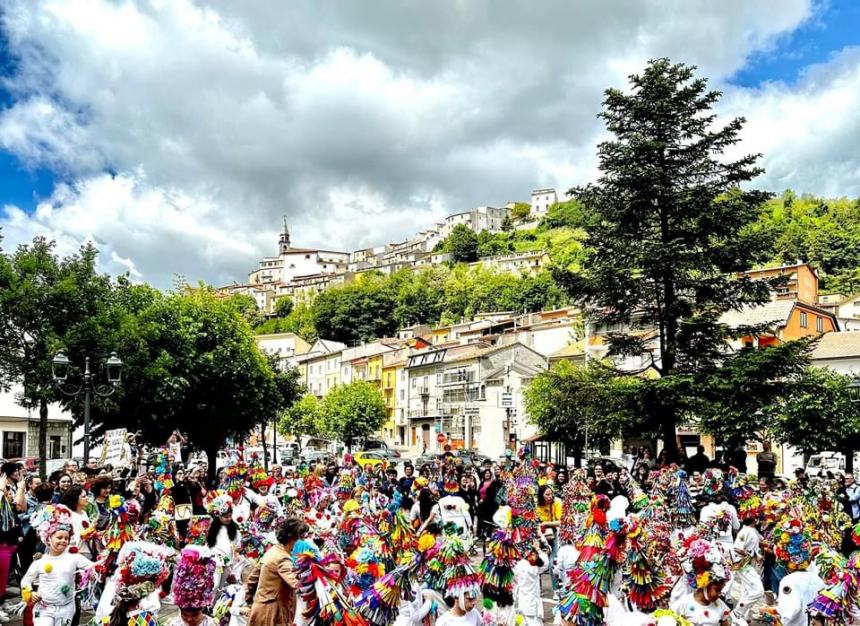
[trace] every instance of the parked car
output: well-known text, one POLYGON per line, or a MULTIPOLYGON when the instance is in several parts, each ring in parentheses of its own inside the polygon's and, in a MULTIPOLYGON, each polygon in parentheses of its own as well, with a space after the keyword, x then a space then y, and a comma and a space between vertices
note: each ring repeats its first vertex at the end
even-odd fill
POLYGON ((309 448, 304 448, 299 457, 307 463, 327 460, 331 458, 332 454, 328 451, 309 448))
POLYGON ((620 472, 622 468, 626 467, 624 460, 620 458, 608 456, 595 456, 587 459, 586 464, 587 470, 592 473, 596 465, 600 465, 603 468, 604 472, 620 472))
POLYGON ((364 441, 363 450, 367 451, 374 450, 388 450, 389 447, 384 441, 376 439, 369 439, 364 441))
POLYGON ((422 466, 427 464, 432 465, 437 459, 439 455, 431 454, 423 454, 412 461, 413 466, 417 469, 420 469, 422 466))
POLYGON ((464 464, 479 467, 486 461, 491 461, 491 459, 488 455, 481 454, 473 450, 457 450, 455 453, 455 457, 464 464))
POLYGON ((375 450, 356 452, 353 456, 354 460, 362 467, 369 464, 374 467, 384 463, 390 466, 397 466, 400 462, 400 455, 398 451, 384 450, 375 450))

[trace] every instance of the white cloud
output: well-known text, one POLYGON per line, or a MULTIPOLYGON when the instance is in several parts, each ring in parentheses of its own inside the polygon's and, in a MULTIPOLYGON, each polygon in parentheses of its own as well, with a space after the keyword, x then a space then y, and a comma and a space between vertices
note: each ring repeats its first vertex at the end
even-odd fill
POLYGON ((829 62, 809 68, 799 81, 791 85, 777 82, 766 84, 759 89, 731 90, 723 104, 727 112, 748 118, 741 147, 747 152, 761 152, 766 173, 756 184, 776 190, 791 187, 800 192, 812 192, 834 196, 860 196, 860 152, 856 149, 860 141, 860 118, 856 113, 860 108, 860 48, 848 48, 829 62))
MULTIPOLYGON (((17 73, 5 81, 17 102, 0 113, 0 146, 30 164, 51 167, 68 180, 32 216, 9 206, 0 222, 7 245, 47 231, 69 248, 90 236, 103 248, 102 264, 165 286, 174 272, 219 283, 243 278, 259 256, 273 252, 282 213, 287 215, 296 244, 349 248, 401 239, 453 210, 526 198, 534 186, 555 185, 563 190, 594 177, 594 145, 603 130, 597 119, 603 88, 625 85, 627 73, 640 70, 647 59, 663 55, 697 64, 718 83, 741 68, 750 54, 765 51, 816 13, 811 0, 784 0, 777 11, 765 0, 643 2, 639 0, 515 2, 489 0, 385 3, 167 0, 8 0, 2 18, 10 49, 19 60, 17 73)), ((792 106, 783 117, 808 123, 822 93, 856 92, 856 57, 838 71, 824 68, 801 93, 777 84, 758 91, 728 89, 726 111, 747 110, 751 124, 768 130, 751 131, 750 144, 782 154, 782 143, 766 143, 792 129, 769 125, 767 106, 792 106)), ((798 172, 807 165, 797 148, 783 163, 769 155, 769 181, 806 181, 798 172)), ((830 138, 851 130, 842 119, 828 129, 813 128, 803 140, 822 155, 830 138)), ((832 185, 846 185, 849 166, 832 185)))

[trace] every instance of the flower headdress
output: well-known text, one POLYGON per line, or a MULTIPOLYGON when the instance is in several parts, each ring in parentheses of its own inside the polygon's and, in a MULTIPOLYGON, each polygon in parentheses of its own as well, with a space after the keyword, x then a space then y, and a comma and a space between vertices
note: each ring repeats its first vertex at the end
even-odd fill
POLYGON ((725 486, 724 481, 724 476, 722 470, 715 468, 710 468, 705 471, 703 477, 704 481, 703 488, 703 492, 707 495, 712 497, 723 494, 725 486))
POLYGON ((221 482, 219 490, 227 493, 233 500, 238 501, 244 494, 244 484, 248 469, 243 459, 239 458, 235 464, 229 466, 225 469, 224 476, 221 482))
POLYGON ((156 491, 160 493, 164 491, 172 488, 174 483, 168 457, 168 450, 162 447, 156 454, 154 467, 155 473, 155 478, 153 485, 156 491))
POLYGON ((810 540, 809 531, 800 519, 786 517, 773 531, 774 555, 777 563, 785 567, 788 572, 801 571, 807 570, 810 564, 812 544, 810 540))
POLYGON ((165 547, 144 541, 133 541, 125 544, 120 551, 117 564, 118 578, 114 603, 121 601, 131 601, 143 598, 159 588, 169 575, 170 571, 168 560, 171 551, 165 547))
POLYGON ((730 580, 730 572, 722 553, 716 544, 701 538, 693 532, 690 536, 683 540, 681 550, 681 560, 683 569, 687 576, 689 586, 694 589, 701 589, 712 583, 730 580))
POLYGON ((186 609, 201 609, 211 607, 214 600, 214 575, 216 564, 208 548, 201 546, 187 546, 182 550, 179 560, 176 565, 173 586, 174 602, 176 606, 186 609))
POLYGON ((218 517, 225 515, 232 511, 234 502, 233 498, 222 490, 217 490, 210 493, 207 498, 206 507, 208 513, 213 516, 218 517))
POLYGON ((257 489, 261 486, 271 486, 275 480, 266 472, 258 457, 255 453, 251 459, 248 475, 249 481, 254 488, 257 489))
POLYGON ((127 500, 118 494, 113 494, 108 499, 108 507, 111 517, 111 521, 102 535, 104 546, 107 551, 118 552, 125 543, 134 539, 134 527, 140 515, 140 504, 134 499, 127 500))
POLYGON ((50 537, 55 533, 63 530, 68 532, 71 538, 73 530, 72 525, 71 512, 66 506, 58 504, 48 504, 34 514, 31 523, 36 530, 42 542, 47 545, 50 537))

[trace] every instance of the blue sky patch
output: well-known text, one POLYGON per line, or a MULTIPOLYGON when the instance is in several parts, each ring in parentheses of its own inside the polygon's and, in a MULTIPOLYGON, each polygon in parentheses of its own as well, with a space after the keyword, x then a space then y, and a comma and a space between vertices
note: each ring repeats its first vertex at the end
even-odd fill
POLYGON ((856 0, 826 0, 818 14, 791 33, 781 38, 774 49, 754 54, 748 60, 748 64, 727 81, 743 87, 755 87, 767 82, 783 82, 791 84, 800 78, 806 67, 826 62, 845 47, 860 45, 860 3, 856 0))

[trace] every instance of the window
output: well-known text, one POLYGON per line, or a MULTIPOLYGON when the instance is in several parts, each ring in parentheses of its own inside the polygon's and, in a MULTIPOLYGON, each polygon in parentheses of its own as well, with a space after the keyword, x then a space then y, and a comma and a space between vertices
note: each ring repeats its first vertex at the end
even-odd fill
POLYGON ((800 315, 800 325, 803 329, 808 327, 808 316, 806 312, 801 312, 800 315))
POLYGON ((7 459, 20 457, 24 456, 24 439, 25 433, 21 432, 17 432, 5 431, 3 434, 3 456, 7 459))
POLYGON ((61 447, 61 437, 58 435, 51 435, 49 443, 49 459, 57 459, 62 458, 61 447))
POLYGON ((823 333, 824 331, 824 319, 821 317, 816 317, 816 329, 818 333, 823 333))
POLYGON ((310 259, 310 254, 306 254, 305 257, 305 259, 310 259))

